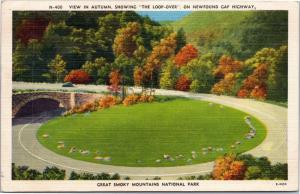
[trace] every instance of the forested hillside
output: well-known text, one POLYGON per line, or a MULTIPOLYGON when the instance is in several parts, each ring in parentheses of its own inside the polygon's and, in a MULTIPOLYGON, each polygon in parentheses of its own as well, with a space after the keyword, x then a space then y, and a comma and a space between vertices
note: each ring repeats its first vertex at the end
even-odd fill
POLYGON ((193 12, 179 20, 172 22, 166 22, 162 24, 171 25, 176 30, 183 28, 187 36, 187 41, 199 48, 203 52, 211 51, 219 55, 228 54, 239 59, 244 59, 251 56, 258 50, 264 47, 277 47, 287 43, 287 21, 288 15, 286 11, 216 11, 202 11, 200 12, 193 12))
POLYGON ((85 84, 107 84, 114 93, 118 93, 121 85, 133 85, 145 87, 155 87, 205 93, 212 93, 220 95, 236 95, 243 98, 269 99, 287 101, 287 24, 287 11, 216 12, 193 12, 177 21, 159 23, 134 12, 28 12, 14 12, 13 19, 14 40, 13 45, 13 80, 18 81, 45 82, 69 82, 85 84))

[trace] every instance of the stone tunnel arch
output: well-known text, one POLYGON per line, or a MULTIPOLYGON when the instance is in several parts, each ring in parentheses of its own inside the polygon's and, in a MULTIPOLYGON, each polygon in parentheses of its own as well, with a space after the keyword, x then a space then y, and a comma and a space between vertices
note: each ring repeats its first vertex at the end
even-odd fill
POLYGON ((19 96, 22 97, 18 99, 18 102, 13 105, 13 109, 12 114, 13 117, 19 116, 23 112, 19 112, 23 110, 22 108, 27 107, 25 106, 31 103, 38 102, 38 101, 43 102, 44 100, 44 104, 48 99, 49 106, 45 105, 44 107, 46 108, 52 105, 54 106, 54 105, 56 101, 57 107, 62 107, 66 109, 68 109, 70 108, 69 97, 68 95, 67 101, 65 97, 61 98, 63 97, 54 94, 40 93, 41 94, 35 93, 37 94, 25 95, 21 96, 22 94, 19 96))
POLYGON ((67 110, 68 110, 74 107, 88 102, 92 102, 100 98, 103 94, 82 93, 59 92, 52 92, 48 91, 46 92, 22 93, 17 94, 13 94, 12 99, 12 117, 14 118, 21 109, 23 107, 27 104, 35 100, 42 99, 51 99, 60 103, 60 106, 67 110))

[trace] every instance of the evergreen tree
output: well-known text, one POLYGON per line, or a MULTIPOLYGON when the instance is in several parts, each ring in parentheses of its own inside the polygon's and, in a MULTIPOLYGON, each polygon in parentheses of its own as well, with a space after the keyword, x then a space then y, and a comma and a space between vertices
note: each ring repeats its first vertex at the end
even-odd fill
POLYGON ((177 32, 176 40, 177 44, 177 46, 175 50, 175 53, 177 53, 181 48, 185 46, 187 42, 186 41, 186 36, 185 32, 183 28, 180 28, 177 32))

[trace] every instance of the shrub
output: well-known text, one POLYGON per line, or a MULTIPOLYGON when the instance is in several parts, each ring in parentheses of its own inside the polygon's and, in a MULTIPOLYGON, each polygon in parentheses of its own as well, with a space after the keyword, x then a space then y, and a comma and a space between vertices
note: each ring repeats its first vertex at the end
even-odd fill
POLYGON ((282 164, 283 163, 278 163, 274 165, 271 168, 270 178, 272 179, 283 180, 287 180, 288 178, 288 165, 286 163, 282 164))
POLYGON ((38 171, 33 169, 29 169, 29 167, 27 166, 15 166, 14 162, 12 165, 12 180, 41 180, 42 178, 42 174, 38 171))
POLYGON ((83 71, 85 70, 77 69, 79 70, 72 70, 69 74, 65 76, 64 81, 65 82, 71 82, 77 84, 86 84, 92 81, 91 80, 91 79, 87 72, 83 71))
POLYGON ((151 95, 147 95, 143 94, 139 97, 139 102, 145 103, 149 102, 153 102, 154 98, 155 97, 151 95))
POLYGON ((190 88, 191 81, 189 80, 187 76, 183 75, 179 77, 176 83, 175 89, 177 90, 184 91, 188 91, 190 88))
POLYGON ((267 95, 267 92, 266 87, 262 86, 256 86, 252 91, 250 95, 251 97, 257 99, 262 100, 266 99, 267 95))
POLYGON ((65 170, 59 169, 58 168, 53 166, 54 167, 46 167, 43 172, 42 174, 43 178, 43 180, 64 180, 65 178, 65 170))
POLYGON ((237 160, 235 156, 233 155, 226 155, 222 157, 216 160, 215 159, 215 164, 213 170, 212 175, 215 180, 240 180, 244 179, 246 168, 246 166, 243 161, 237 160))
POLYGON ((246 172, 245 175, 245 179, 248 180, 255 180, 260 178, 262 174, 261 169, 257 166, 251 166, 249 167, 248 167, 246 172))
POLYGON ((245 98, 249 97, 250 94, 248 90, 244 89, 243 89, 239 90, 239 91, 237 95, 237 96, 241 98, 245 98))
POLYGON ((115 105, 119 103, 117 98, 113 96, 109 95, 107 96, 101 97, 99 101, 99 107, 102 108, 108 108, 115 105))
POLYGON ((89 111, 95 111, 97 108, 94 102, 88 102, 90 103, 86 103, 79 107, 78 113, 81 113, 89 111))
POLYGON ((123 101, 123 104, 126 106, 132 105, 138 103, 139 99, 139 96, 138 96, 134 94, 130 94, 132 95, 128 95, 123 101))
POLYGON ((70 175, 69 180, 120 180, 120 177, 118 173, 117 175, 117 173, 111 176, 110 174, 106 173, 96 174, 96 175, 89 173, 84 172, 82 173, 77 173, 73 171, 72 171, 70 175))

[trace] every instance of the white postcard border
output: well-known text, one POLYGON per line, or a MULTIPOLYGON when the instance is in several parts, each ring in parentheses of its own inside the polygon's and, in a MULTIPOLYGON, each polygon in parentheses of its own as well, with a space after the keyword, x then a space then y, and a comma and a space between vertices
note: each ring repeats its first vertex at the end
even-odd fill
MULTIPOLYGON (((66 180, 62 181, 15 181, 11 180, 11 171, 12 131, 11 115, 12 77, 12 10, 45 10, 49 11, 49 5, 63 5, 63 10, 70 10, 67 5, 74 4, 78 4, 82 5, 89 4, 120 4, 124 5, 124 1, 93 1, 7 1, 2 2, 2 6, 1 67, 1 187, 3 191, 106 191, 289 191, 298 189, 298 163, 299 111, 299 47, 299 2, 285 2, 231 1, 195 1, 191 0, 185 1, 146 1, 130 0, 129 4, 141 5, 144 4, 160 4, 164 5, 169 4, 177 4, 179 5, 197 3, 206 4, 215 4, 219 5, 226 4, 230 5, 237 4, 251 4, 255 5, 255 10, 289 10, 288 35, 288 63, 289 61, 288 78, 288 140, 288 181, 250 181, 246 180, 240 181, 199 181, 195 180, 191 181, 171 181, 161 180, 157 181, 153 180, 149 181, 126 180, 112 181, 70 181, 66 180), (190 186, 180 187, 164 187, 160 186, 134 187, 130 184, 126 187, 97 187, 98 182, 122 182, 126 183, 141 182, 182 182, 186 184, 189 182, 199 182, 200 186, 194 187, 190 186), (286 183, 286 185, 276 187, 276 183, 286 183)), ((222 9, 198 10, 199 11, 226 11, 222 9)), ((182 9, 167 9, 167 11, 177 11, 182 9)), ((139 11, 151 11, 148 9, 139 9, 139 11)), ((161 9, 156 11, 166 11, 166 9, 161 9)), ((75 9, 71 11, 81 11, 75 9)), ((236 9, 226 9, 230 11, 236 9)), ((254 10, 252 9, 243 9, 246 10, 254 10)))

